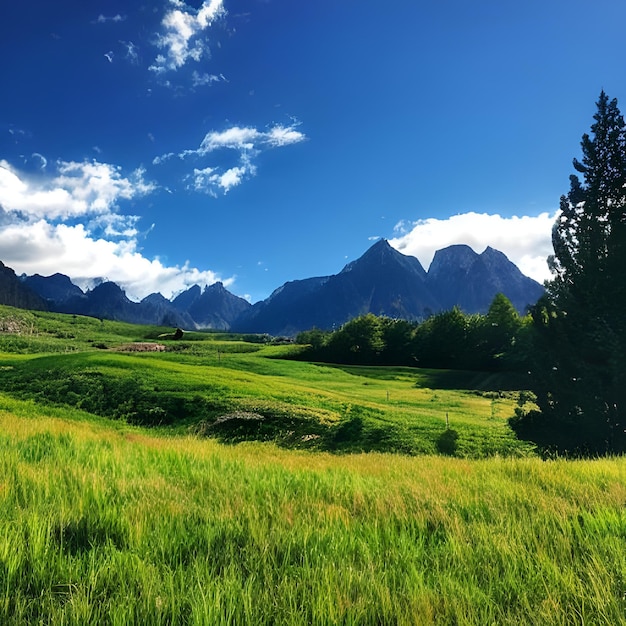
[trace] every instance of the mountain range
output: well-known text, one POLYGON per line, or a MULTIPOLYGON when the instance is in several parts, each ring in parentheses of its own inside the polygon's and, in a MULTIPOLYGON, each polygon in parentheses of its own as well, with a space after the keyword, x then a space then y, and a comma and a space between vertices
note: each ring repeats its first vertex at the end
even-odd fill
POLYGON ((366 313, 418 321, 438 312, 457 306, 466 313, 486 313, 496 293, 505 294, 521 314, 543 294, 543 287, 531 278, 527 277, 502 253, 489 247, 480 255, 465 245, 454 245, 437 251, 427 273, 417 258, 404 255, 396 250, 385 240, 380 240, 358 259, 346 265, 340 273, 330 276, 289 282, 274 291, 267 299, 252 306, 233 322, 232 329, 241 332, 266 332, 270 334, 291 336, 304 329, 332 329, 355 317, 366 313))
POLYGON ((338 274, 287 282, 272 293, 268 298, 253 305, 228 291, 221 282, 202 288, 197 284, 169 300, 155 292, 139 302, 132 302, 117 284, 106 281, 85 293, 62 273, 46 277, 38 275, 17 277, 14 271, 0 263, 0 304, 147 324, 154 324, 190 329, 213 329, 287 336, 312 328, 333 329, 355 317, 368 313, 418 321, 438 312, 457 306, 466 313, 485 313, 496 293, 504 293, 521 314, 543 294, 543 286, 522 273, 504 254, 489 247, 479 255, 466 245, 454 245, 437 251, 427 273, 417 258, 400 253, 381 239, 356 260, 346 265, 338 274))

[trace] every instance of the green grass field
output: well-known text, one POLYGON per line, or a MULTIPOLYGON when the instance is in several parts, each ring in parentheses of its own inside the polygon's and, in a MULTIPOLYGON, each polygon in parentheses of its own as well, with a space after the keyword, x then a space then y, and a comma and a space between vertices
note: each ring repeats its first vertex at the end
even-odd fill
POLYGON ((229 443, 250 440, 274 441, 278 446, 345 452, 375 451, 414 454, 445 453, 454 456, 477 458, 498 454, 524 456, 532 453, 532 446, 517 440, 507 423, 516 406, 516 395, 501 375, 402 368, 335 367, 283 359, 299 347, 251 343, 222 334, 187 333, 182 341, 173 341, 167 330, 78 317, 0 309, 0 326, 21 329, 19 333, 0 333, 0 391, 43 404, 79 408, 91 413, 140 425, 165 427, 177 433, 193 430, 229 443), (134 342, 160 342, 168 348, 165 352, 125 352, 134 342))
POLYGON ((502 378, 478 374, 387 368, 332 367, 279 359, 295 347, 261 345, 222 335, 189 334, 179 343, 160 337, 168 331, 78 318, 0 309, 0 449, 0 624, 139 624, 626 624, 626 459, 620 458, 580 461, 540 460, 529 445, 516 440, 507 425, 517 397, 502 378), (122 345, 146 340, 163 342, 171 351, 139 354, 116 351, 122 345))

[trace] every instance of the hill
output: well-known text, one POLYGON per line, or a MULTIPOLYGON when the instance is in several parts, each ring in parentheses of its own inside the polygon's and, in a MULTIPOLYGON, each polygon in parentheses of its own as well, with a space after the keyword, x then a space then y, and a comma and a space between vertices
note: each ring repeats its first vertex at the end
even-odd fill
POLYGON ((28 285, 24 285, 16 275, 14 271, 0 262, 0 304, 27 309, 42 310, 46 310, 46 301, 34 290, 28 285))
POLYGON ((135 424, 182 429, 192 428, 226 441, 265 439, 287 447, 343 451, 375 450, 392 452, 433 453, 445 446, 446 411, 457 436, 447 453, 477 458, 495 453, 526 455, 531 447, 516 439, 506 420, 513 415, 517 395, 506 374, 449 372, 407 368, 367 368, 317 365, 278 358, 291 356, 301 350, 300 346, 249 342, 237 335, 191 332, 176 340, 172 329, 134 325, 80 316, 0 308, 0 328, 13 329, 0 334, 0 391, 48 405, 79 408, 100 416, 135 424), (433 402, 434 388, 441 402, 433 402))

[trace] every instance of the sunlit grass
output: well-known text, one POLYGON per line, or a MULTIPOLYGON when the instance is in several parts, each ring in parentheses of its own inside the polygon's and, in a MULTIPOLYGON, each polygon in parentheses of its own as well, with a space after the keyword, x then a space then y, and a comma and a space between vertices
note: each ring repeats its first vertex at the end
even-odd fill
POLYGON ((14 409, 0 411, 0 623, 91 624, 490 624, 624 624, 626 567, 626 460, 571 461, 500 458, 474 460, 377 454, 338 455, 281 449, 272 444, 248 443, 231 446, 192 437, 163 437, 130 426, 113 430, 105 423, 50 415, 14 400, 2 400, 14 409))
POLYGON ((279 359, 298 347, 254 345, 226 335, 188 334, 181 343, 167 340, 168 331, 88 318, 0 309, 0 493, 0 624, 124 625, 129 624, 625 624, 626 618, 626 459, 620 458, 592 461, 538 460, 531 447, 515 439, 506 421, 514 411, 516 395, 498 376, 401 368, 334 367, 279 359), (210 429, 214 419, 233 410, 259 414, 264 430, 230 438, 210 429), (169 353, 127 354, 115 350, 131 341, 167 342, 169 353), (131 425, 147 416, 161 416, 164 424, 149 430, 131 425))
POLYGON ((368 374, 367 368, 341 368, 268 358, 265 348, 249 353, 223 353, 218 360, 212 357, 213 341, 207 341, 204 355, 199 357, 184 353, 129 354, 98 350, 28 357, 0 356, 0 384, 4 390, 44 402, 48 401, 76 406, 110 417, 125 417, 138 423, 164 423, 179 431, 201 422, 212 423, 218 416, 238 411, 254 412, 265 417, 261 439, 272 439, 285 445, 324 449, 398 451, 412 453, 435 453, 442 450, 441 438, 451 428, 456 438, 446 452, 459 456, 481 457, 496 454, 526 455, 532 452, 531 446, 517 440, 507 424, 515 409, 515 393, 477 393, 463 389, 434 389, 428 386, 429 378, 423 370, 395 367, 393 379, 368 374), (103 407, 101 384, 125 390, 112 407, 103 407), (122 410, 125 404, 138 398, 143 405, 122 410), (334 425, 345 428, 345 432, 332 429, 334 425))

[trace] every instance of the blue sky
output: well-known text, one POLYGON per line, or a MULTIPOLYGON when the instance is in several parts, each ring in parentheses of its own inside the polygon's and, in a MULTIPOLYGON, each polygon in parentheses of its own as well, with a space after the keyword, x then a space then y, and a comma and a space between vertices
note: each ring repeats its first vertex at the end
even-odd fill
POLYGON ((195 283, 205 285, 221 279, 232 292, 256 302, 288 280, 336 273, 381 237, 428 266, 435 249, 454 243, 467 243, 480 253, 488 244, 503 251, 527 273, 540 280, 548 276, 545 258, 551 251, 550 229, 584 132, 588 132, 601 88, 611 97, 626 98, 626 39, 623 35, 626 5, 614 0, 564 0, 513 2, 505 0, 376 1, 372 0, 153 0, 67 0, 63 2, 12 0, 0 7, 0 76, 3 84, 0 116, 0 260, 22 274, 65 272, 85 288, 101 277, 119 282, 135 300, 157 290, 168 297, 195 283))

